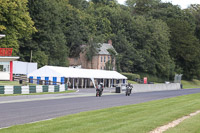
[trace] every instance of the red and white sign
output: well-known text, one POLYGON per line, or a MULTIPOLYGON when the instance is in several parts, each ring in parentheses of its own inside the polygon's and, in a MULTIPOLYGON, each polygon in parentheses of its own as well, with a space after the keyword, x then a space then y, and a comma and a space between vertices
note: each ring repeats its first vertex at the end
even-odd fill
POLYGON ((147 84, 147 77, 144 77, 144 84, 147 84))

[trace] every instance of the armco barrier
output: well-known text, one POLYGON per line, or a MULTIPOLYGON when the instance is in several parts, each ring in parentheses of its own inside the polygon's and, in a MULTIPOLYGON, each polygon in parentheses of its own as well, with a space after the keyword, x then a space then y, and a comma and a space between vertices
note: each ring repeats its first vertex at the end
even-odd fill
POLYGON ((32 86, 0 86, 0 94, 27 94, 34 93, 49 92, 62 92, 67 90, 67 88, 68 90, 67 85, 63 84, 64 85, 45 85, 41 86, 43 85, 34 86, 30 85, 32 86))
POLYGON ((173 90, 177 90, 181 89, 180 84, 181 83, 171 83, 169 84, 132 84, 133 88, 132 90, 133 94, 135 92, 144 92, 159 91, 173 90))

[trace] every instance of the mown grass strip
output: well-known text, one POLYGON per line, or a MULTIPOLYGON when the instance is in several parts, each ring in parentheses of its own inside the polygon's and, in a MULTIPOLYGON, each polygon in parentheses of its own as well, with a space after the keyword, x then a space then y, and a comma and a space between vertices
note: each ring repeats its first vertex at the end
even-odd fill
POLYGON ((133 105, 123 106, 93 111, 86 112, 82 112, 77 114, 60 117, 52 120, 44 121, 36 123, 21 125, 14 126, 9 128, 0 130, 1 133, 61 133, 147 133, 152 130, 158 127, 166 124, 181 117, 196 111, 200 109, 200 94, 194 94, 190 95, 182 96, 179 97, 161 100, 153 101, 145 103, 133 105))
POLYGON ((196 88, 200 88, 200 80, 194 80, 196 79, 190 81, 182 80, 181 82, 183 86, 184 89, 196 88))
MULTIPOLYGON (((18 83, 20 82, 16 81, 0 81, 0 86, 11 85, 17 86, 21 86, 23 85, 18 83)), ((28 83, 26 84, 29 85, 34 85, 36 84, 28 83)))
POLYGON ((175 127, 170 129, 165 132, 166 133, 199 133, 200 131, 200 114, 197 115, 185 120, 181 123, 175 127))

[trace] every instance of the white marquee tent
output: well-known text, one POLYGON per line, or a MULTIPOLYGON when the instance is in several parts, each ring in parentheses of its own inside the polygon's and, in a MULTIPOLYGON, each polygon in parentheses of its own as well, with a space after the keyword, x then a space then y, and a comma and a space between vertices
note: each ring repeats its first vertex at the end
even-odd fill
POLYGON ((126 77, 119 73, 115 71, 100 70, 90 69, 81 69, 65 67, 49 66, 45 66, 41 68, 32 72, 33 73, 28 74, 28 77, 32 77, 34 79, 38 79, 45 80, 45 77, 48 77, 48 79, 53 81, 53 79, 57 78, 56 82, 61 82, 63 76, 65 78, 78 79, 101 79, 112 80, 112 81, 107 81, 113 83, 113 79, 114 80, 121 80, 121 83, 125 81, 126 81, 127 77, 126 77))

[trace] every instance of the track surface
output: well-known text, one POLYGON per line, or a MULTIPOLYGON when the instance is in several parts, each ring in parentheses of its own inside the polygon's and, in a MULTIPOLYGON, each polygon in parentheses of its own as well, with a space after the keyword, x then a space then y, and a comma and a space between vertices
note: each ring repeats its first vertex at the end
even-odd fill
MULTIPOLYGON (((150 101, 155 100, 162 99, 179 96, 184 95, 192 94, 196 93, 200 93, 200 89, 188 89, 186 90, 164 91, 157 92, 137 93, 131 94, 131 96, 126 96, 123 94, 108 95, 104 95, 101 97, 95 97, 95 93, 94 90, 90 91, 87 90, 85 94, 83 90, 80 91, 80 92, 72 94, 67 94, 66 93, 65 98, 57 99, 30 101, 17 102, 5 103, 1 103, 1 99, 3 101, 9 100, 8 97, 0 98, 0 128, 8 127, 14 125, 27 123, 34 122, 66 115, 73 114, 85 111, 94 110, 112 107, 132 104, 136 104, 150 101), (73 95, 74 95, 74 97, 66 97, 73 95), (81 95, 85 95, 82 97, 77 97, 81 95), (89 96, 89 94, 91 94, 94 96, 89 96)), ((19 96, 17 97, 9 97, 12 99, 20 99, 24 98, 19 96)), ((61 95, 56 95, 56 97, 63 96, 63 94, 61 95)))

